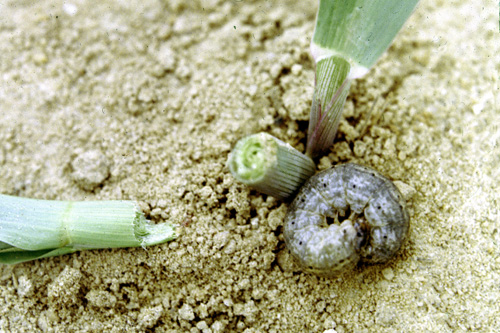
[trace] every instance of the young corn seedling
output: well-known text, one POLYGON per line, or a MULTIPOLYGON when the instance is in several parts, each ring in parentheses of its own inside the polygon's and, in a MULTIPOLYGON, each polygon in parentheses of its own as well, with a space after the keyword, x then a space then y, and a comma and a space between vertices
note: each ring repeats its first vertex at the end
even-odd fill
POLYGON ((175 226, 169 223, 157 224, 150 224, 138 207, 137 203, 132 201, 88 201, 76 202, 28 199, 0 194, 0 263, 7 264, 13 264, 43 258, 61 255, 87 249, 117 248, 122 247, 144 247, 162 243, 176 238, 175 226))
POLYGON ((311 159, 317 156, 332 145, 352 80, 364 76, 388 47, 395 36, 416 6, 418 0, 320 0, 315 29, 311 45, 311 52, 316 64, 316 74, 315 87, 312 101, 307 143, 305 155, 272 136, 260 134, 259 141, 253 136, 239 140, 230 156, 229 161, 230 171, 236 179, 266 194, 272 195, 280 199, 289 199, 310 176, 314 175, 315 165, 311 159))
POLYGON ((333 143, 345 101, 347 97, 352 80, 364 76, 388 47, 397 33, 415 8, 418 0, 321 0, 319 6, 314 34, 311 45, 311 53, 316 63, 316 80, 311 109, 306 152, 309 156, 314 157, 329 148, 333 143))

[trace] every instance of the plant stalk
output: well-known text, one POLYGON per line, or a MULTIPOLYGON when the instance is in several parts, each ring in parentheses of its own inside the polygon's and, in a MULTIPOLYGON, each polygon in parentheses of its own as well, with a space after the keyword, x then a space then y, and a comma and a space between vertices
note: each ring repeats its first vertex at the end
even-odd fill
POLYGON ((259 133, 244 138, 238 141, 230 155, 228 162, 229 168, 234 177, 239 181, 261 192, 275 197, 281 200, 285 200, 293 195, 307 179, 315 173, 315 164, 311 159, 288 144, 267 133, 259 133))
POLYGON ((169 223, 157 224, 151 224, 139 209, 137 203, 132 201, 87 201, 77 202, 28 199, 0 194, 0 262, 9 264, 70 253, 81 250, 90 249, 148 246, 165 242, 176 238, 175 226, 169 223))
POLYGON ((306 149, 306 154, 311 157, 315 157, 332 145, 346 98, 351 84, 351 80, 364 76, 388 47, 416 6, 419 0, 320 0, 315 29, 311 45, 311 53, 316 63, 316 79, 308 131, 308 141, 306 149))

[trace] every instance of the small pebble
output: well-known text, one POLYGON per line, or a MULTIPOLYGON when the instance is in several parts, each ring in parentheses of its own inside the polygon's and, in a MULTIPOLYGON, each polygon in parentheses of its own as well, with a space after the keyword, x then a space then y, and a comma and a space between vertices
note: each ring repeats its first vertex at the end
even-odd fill
POLYGON ((294 64, 291 69, 292 74, 294 75, 298 75, 300 74, 302 70, 302 66, 299 64, 294 64))
POLYGON ((394 273, 392 268, 389 267, 382 270, 382 274, 385 279, 391 281, 394 277, 394 273))
POLYGON ((193 309, 190 305, 186 304, 184 304, 179 310, 179 314, 180 318, 184 320, 189 321, 193 320, 195 317, 193 309))
POLYGON ((108 178, 110 174, 109 161, 105 155, 100 150, 89 150, 78 155, 71 164, 73 171, 71 175, 72 178, 78 186, 87 191, 92 191, 104 182, 104 180, 108 178))

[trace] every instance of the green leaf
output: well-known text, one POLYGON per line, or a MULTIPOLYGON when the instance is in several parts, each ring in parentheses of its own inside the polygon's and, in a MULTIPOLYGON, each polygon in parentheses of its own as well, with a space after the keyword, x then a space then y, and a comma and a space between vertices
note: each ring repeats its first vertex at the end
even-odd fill
POLYGON ((77 251, 76 249, 69 247, 64 247, 62 248, 52 249, 33 251, 20 251, 4 252, 0 251, 0 263, 5 264, 15 264, 28 261, 44 258, 62 255, 72 253, 77 251))
POLYGON ((351 63, 351 73, 350 78, 360 77, 366 73, 388 47, 416 6, 419 0, 320 0, 315 30, 311 47, 311 53, 317 62, 325 57, 336 55, 344 58, 351 63))

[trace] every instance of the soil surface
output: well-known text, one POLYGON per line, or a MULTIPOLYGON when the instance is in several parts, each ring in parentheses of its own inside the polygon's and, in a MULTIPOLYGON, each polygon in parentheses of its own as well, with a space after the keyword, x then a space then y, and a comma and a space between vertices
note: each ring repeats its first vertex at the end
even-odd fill
POLYGON ((365 77, 353 82, 334 146, 317 161, 319 170, 344 162, 360 163, 406 185, 411 222, 409 238, 397 256, 385 265, 359 265, 355 270, 330 279, 301 272, 288 254, 283 239, 283 219, 288 204, 257 193, 234 181, 226 166, 227 155, 239 138, 265 130, 303 152, 314 82, 314 64, 308 52, 318 1, 277 2, 273 1, 43 1, 13 0, 0 3, 0 193, 41 199, 76 200, 138 199, 147 217, 155 223, 169 221, 180 225, 177 240, 153 247, 85 251, 11 266, 0 266, 0 331, 188 332, 491 332, 500 329, 500 235, 499 230, 500 129, 500 39, 496 1, 422 1, 389 49, 365 77))

